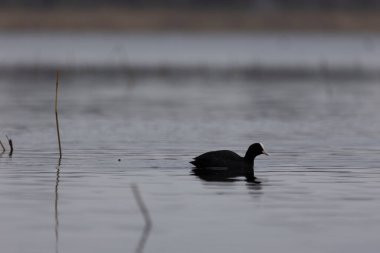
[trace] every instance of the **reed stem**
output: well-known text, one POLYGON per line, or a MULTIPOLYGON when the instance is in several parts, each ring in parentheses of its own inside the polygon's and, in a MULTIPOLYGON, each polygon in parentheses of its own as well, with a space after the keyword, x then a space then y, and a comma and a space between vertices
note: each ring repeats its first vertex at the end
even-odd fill
POLYGON ((59 127, 58 110, 58 96, 59 78, 59 71, 57 71, 56 74, 56 87, 55 104, 55 111, 56 127, 58 140, 59 150, 59 157, 61 160, 62 156, 62 152, 61 143, 59 127))

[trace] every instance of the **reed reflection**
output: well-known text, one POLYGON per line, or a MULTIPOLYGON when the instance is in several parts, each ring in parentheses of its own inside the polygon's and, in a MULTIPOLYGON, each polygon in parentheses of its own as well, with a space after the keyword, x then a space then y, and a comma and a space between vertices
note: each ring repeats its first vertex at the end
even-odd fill
POLYGON ((59 194, 58 196, 60 177, 60 173, 61 157, 60 159, 59 157, 58 162, 56 169, 55 191, 54 213, 55 223, 55 252, 58 253, 59 251, 59 215, 58 204, 58 200, 59 194))

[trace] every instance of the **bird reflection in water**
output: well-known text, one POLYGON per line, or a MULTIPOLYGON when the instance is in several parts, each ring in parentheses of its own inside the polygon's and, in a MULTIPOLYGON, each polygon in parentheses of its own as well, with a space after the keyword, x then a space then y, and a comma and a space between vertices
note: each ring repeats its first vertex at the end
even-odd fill
POLYGON ((192 170, 192 175, 196 176, 199 178, 204 181, 213 182, 232 182, 241 181, 240 177, 245 177, 246 181, 253 185, 256 185, 261 184, 257 177, 253 176, 249 177, 247 177, 245 173, 240 173, 232 172, 229 170, 210 171, 196 168, 192 170))
MULTIPOLYGON (((193 169, 191 175, 195 176, 202 180, 202 181, 209 182, 231 183, 236 182, 242 181, 242 178, 244 178, 244 175, 237 175, 233 177, 232 178, 230 174, 216 173, 218 174, 205 174, 203 170, 195 169, 193 169)), ((251 177, 245 178, 246 184, 246 188, 248 189, 248 193, 254 197, 255 198, 259 197, 262 193, 262 186, 261 181, 259 181, 257 177, 249 178, 251 177)), ((227 185, 229 184, 224 184, 227 185)))

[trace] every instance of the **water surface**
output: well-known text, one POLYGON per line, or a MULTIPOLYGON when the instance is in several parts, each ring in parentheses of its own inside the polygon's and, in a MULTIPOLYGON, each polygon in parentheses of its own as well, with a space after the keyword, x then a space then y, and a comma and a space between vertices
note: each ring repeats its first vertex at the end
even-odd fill
POLYGON ((172 66, 196 67, 200 65, 204 67, 239 67, 249 66, 287 68, 308 68, 312 69, 327 68, 354 68, 380 70, 380 34, 368 33, 284 33, 275 32, 247 33, 184 33, 176 32, 154 33, 122 33, 66 32, 0 32, 0 67, 32 66, 41 68, 57 66, 73 68, 94 67, 107 67, 138 66, 149 67, 172 66))
POLYGON ((375 83, 333 83, 317 81, 280 82, 224 80, 141 79, 130 85, 127 79, 96 76, 71 76, 62 78, 60 100, 61 131, 64 153, 61 166, 57 167, 57 145, 53 110, 54 74, 50 77, 8 77, 0 79, 1 131, 13 137, 16 151, 11 158, 5 152, 0 159, 0 234, 2 249, 7 252, 48 252, 56 250, 60 252, 135 252, 144 230, 144 221, 131 191, 131 183, 137 183, 153 220, 153 225, 143 252, 245 252, 253 249, 268 252, 356 252, 363 249, 367 252, 374 252, 379 248, 380 215, 378 211, 380 204, 380 150, 378 143, 380 120, 378 109, 380 105, 380 87, 375 83), (251 142, 262 141, 270 153, 270 157, 258 157, 256 161, 256 173, 262 185, 251 184, 240 178, 233 182, 206 182, 192 175, 189 160, 200 153, 215 149, 232 149, 242 154, 251 142))
POLYGON ((114 76, 104 75, 62 74, 59 104, 63 157, 59 168, 55 127, 54 110, 55 75, 17 76, 9 75, 0 77, 0 138, 4 142, 6 133, 14 140, 15 152, 11 158, 4 152, 0 157, 0 244, 4 252, 137 252, 146 238, 144 252, 245 252, 249 251, 276 252, 376 252, 380 246, 378 235, 380 231, 380 148, 378 138, 380 131, 380 87, 376 81, 333 82, 328 80, 275 81, 207 78, 146 78, 131 80, 125 75, 114 76), (271 156, 256 158, 256 175, 262 181, 260 185, 249 183, 241 177, 232 182, 206 182, 191 174, 191 158, 209 150, 230 149, 242 154, 251 143, 262 141, 271 156), (149 232, 131 190, 131 183, 137 184, 154 223, 149 232))

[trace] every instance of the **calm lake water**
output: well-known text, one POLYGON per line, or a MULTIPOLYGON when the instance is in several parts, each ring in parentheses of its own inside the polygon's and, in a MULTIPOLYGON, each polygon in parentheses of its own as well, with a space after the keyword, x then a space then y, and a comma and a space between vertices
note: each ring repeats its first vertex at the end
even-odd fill
POLYGON ((64 32, 0 32, 0 67, 28 66, 43 67, 108 67, 135 66, 182 66, 233 67, 250 65, 268 67, 329 68, 347 68, 358 67, 374 70, 380 70, 380 34, 362 33, 355 34, 349 33, 257 33, 250 34, 242 33, 177 33, 173 32, 159 33, 96 33, 84 32, 80 33, 64 32))
POLYGON ((377 252, 379 248, 380 209, 380 86, 377 81, 338 81, 301 79, 292 81, 203 78, 140 78, 132 80, 124 75, 62 74, 59 103, 63 158, 59 167, 54 112, 55 72, 50 75, 0 76, 0 139, 6 143, 5 133, 14 140, 15 152, 11 158, 6 152, 0 156, 0 243, 2 252, 216 252, 220 253, 257 251, 266 252, 377 252), (253 184, 240 177, 231 182, 207 182, 191 174, 191 158, 209 150, 230 149, 242 154, 252 142, 263 142, 270 156, 259 156, 255 163, 256 175, 263 184, 253 184), (131 188, 136 183, 152 220, 152 229, 147 228, 131 188))

